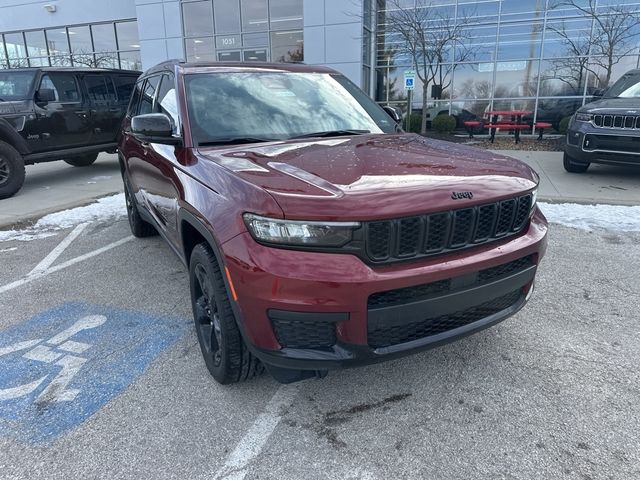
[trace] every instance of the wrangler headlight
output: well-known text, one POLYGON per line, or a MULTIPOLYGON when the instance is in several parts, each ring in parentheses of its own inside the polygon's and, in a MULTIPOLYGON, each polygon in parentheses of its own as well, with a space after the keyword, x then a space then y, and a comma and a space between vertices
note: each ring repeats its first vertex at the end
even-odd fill
POLYGON ((274 219, 247 213, 243 216, 247 227, 252 236, 258 241, 275 244, 298 246, 340 247, 351 241, 354 230, 360 227, 360 222, 332 222, 298 221, 274 219))

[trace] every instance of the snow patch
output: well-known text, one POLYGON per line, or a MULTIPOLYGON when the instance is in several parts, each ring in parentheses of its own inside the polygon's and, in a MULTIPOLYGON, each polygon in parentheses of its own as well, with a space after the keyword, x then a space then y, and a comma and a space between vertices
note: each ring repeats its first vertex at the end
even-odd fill
POLYGON ((626 232, 640 232, 640 206, 628 206, 606 205, 602 204, 594 205, 585 205, 570 203, 559 204, 539 203, 540 208, 550 222, 559 224, 588 231, 592 231, 595 229, 601 229, 626 232))
POLYGON ((19 230, 0 231, 0 242, 5 241, 30 241, 55 235, 58 231, 76 226, 82 223, 102 221, 112 221, 123 217, 127 214, 124 194, 118 194, 113 196, 102 198, 92 204, 50 214, 43 217, 32 226, 19 230))

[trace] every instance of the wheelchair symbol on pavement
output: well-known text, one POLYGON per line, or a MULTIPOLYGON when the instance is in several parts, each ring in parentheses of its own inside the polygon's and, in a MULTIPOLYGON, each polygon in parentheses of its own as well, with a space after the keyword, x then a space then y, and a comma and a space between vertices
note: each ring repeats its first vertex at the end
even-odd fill
MULTIPOLYGON (((0 357, 27 350, 21 357, 25 359, 54 365, 62 368, 57 376, 53 377, 48 384, 35 400, 36 405, 57 402, 71 402, 81 391, 77 389, 66 389, 74 377, 88 360, 80 355, 92 347, 92 345, 71 340, 73 336, 82 331, 93 329, 102 325, 107 321, 107 317, 102 315, 89 315, 78 320, 73 325, 47 340, 39 339, 17 342, 11 345, 0 348, 0 357)), ((44 383, 52 375, 46 374, 40 378, 15 387, 5 388, 0 388, 0 401, 11 400, 30 395, 44 383)))

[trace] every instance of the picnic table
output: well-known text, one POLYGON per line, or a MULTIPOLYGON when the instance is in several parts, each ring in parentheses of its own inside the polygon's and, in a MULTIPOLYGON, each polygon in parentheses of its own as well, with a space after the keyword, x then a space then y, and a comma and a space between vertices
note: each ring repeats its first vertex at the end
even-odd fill
POLYGON ((496 129, 502 129, 514 131, 515 144, 519 143, 520 139, 520 130, 532 128, 530 124, 523 122, 522 117, 526 115, 531 115, 532 111, 516 110, 496 110, 485 112, 485 116, 489 116, 489 123, 484 125, 486 128, 490 128, 490 133, 491 143, 493 143, 495 139, 496 129), (508 119, 499 119, 499 117, 508 117, 508 119))

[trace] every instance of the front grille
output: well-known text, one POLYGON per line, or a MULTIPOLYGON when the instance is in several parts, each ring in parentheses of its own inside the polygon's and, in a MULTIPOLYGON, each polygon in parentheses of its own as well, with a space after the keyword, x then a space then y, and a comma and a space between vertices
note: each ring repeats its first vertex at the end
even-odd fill
POLYGON ((272 318, 273 329, 279 344, 284 348, 303 348, 308 349, 332 347, 336 342, 335 322, 320 321, 285 320, 272 318))
POLYGON ((375 293, 369 296, 368 303, 368 308, 373 309, 404 304, 421 300, 449 293, 454 289, 455 282, 461 278, 465 278, 464 288, 470 288, 522 271, 535 264, 534 255, 529 255, 513 261, 493 267, 465 276, 409 287, 382 292, 375 293))
POLYGON ((365 222, 365 234, 366 254, 369 260, 375 263, 389 263, 411 258, 418 258, 470 247, 518 233, 526 226, 532 206, 532 194, 495 203, 423 216, 380 221, 365 222))
POLYGON ((640 129, 640 116, 636 115, 625 115, 603 114, 597 114, 593 116, 593 123, 596 127, 603 128, 633 129, 640 129))
POLYGON ((433 318, 427 318, 422 321, 400 326, 382 327, 368 332, 368 342, 371 347, 378 348, 391 346, 435 335, 476 322, 510 307, 520 300, 523 294, 520 288, 504 296, 491 300, 472 308, 451 314, 433 318))

